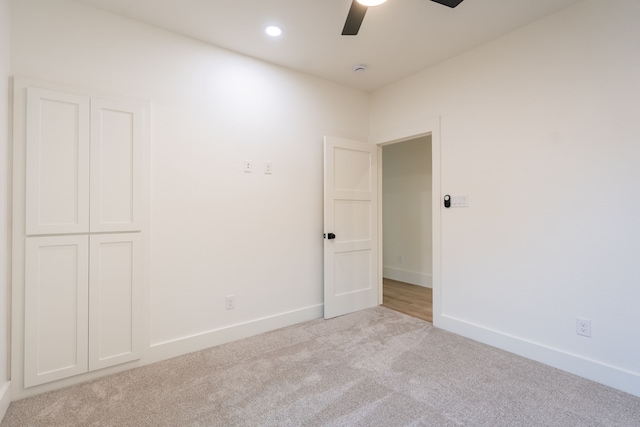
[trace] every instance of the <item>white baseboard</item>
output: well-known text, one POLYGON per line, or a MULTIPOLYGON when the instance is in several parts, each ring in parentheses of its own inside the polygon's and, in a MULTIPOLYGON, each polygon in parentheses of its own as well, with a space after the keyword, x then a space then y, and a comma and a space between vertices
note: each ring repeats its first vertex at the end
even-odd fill
POLYGON ((631 371, 589 359, 551 347, 470 323, 463 320, 434 313, 434 326, 501 349, 573 374, 640 397, 640 373, 631 371))
POLYGON ((11 402, 11 386, 10 388, 11 382, 6 380, 0 387, 0 421, 2 421, 11 402))
POLYGON ((383 277, 407 283, 430 288, 432 287, 432 275, 406 270, 396 268, 387 266, 383 266, 383 277))
POLYGON ((199 334, 184 337, 174 340, 152 344, 150 349, 149 358, 145 357, 145 364, 163 360, 245 338, 307 321, 323 317, 323 304, 320 304, 296 310, 228 326, 199 334))
POLYGON ((16 400, 73 385, 108 375, 124 371, 204 349, 270 331, 323 317, 323 304, 321 304, 299 309, 220 328, 215 330, 180 338, 175 340, 153 344, 145 349, 142 359, 103 369, 28 388, 14 385, 11 395, 6 391, 6 401, 1 395, 0 405, 6 404, 1 409, 8 405, 11 399, 16 400))

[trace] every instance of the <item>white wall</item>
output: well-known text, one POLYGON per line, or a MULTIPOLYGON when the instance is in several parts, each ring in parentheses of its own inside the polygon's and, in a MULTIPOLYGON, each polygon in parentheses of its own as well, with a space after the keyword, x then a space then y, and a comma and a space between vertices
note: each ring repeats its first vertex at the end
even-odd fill
MULTIPOLYGON (((12 3, 12 36, 11 73, 149 100, 152 104, 151 272, 147 297, 151 348, 144 361, 149 362, 272 328, 322 316, 322 141, 325 134, 366 140, 368 129, 368 94, 261 62, 65 0, 17 0, 12 3), (235 294, 236 309, 225 311, 225 295, 235 294), (254 160, 254 174, 242 173, 244 159, 254 160), (263 174, 263 162, 273 161, 273 175, 263 174)), ((17 388, 17 396, 34 393, 17 388)))
POLYGON ((383 207, 383 271, 384 277, 417 285, 431 287, 432 283, 432 224, 431 135, 382 147, 383 207))
POLYGON ((390 129, 410 128, 427 116, 441 115, 441 194, 468 193, 470 207, 441 210, 441 311, 434 314, 437 325, 545 362, 613 386, 640 395, 640 330, 630 325, 640 324, 640 269, 637 264, 640 259, 640 128, 637 121, 640 108, 640 2, 633 0, 588 0, 372 94, 371 133, 374 138, 390 129), (576 316, 592 320, 592 338, 576 336, 576 316))
POLYGON ((0 0, 0 420, 4 414, 10 401, 9 382, 9 340, 8 336, 9 326, 9 249, 10 245, 9 238, 9 194, 10 178, 8 109, 9 105, 10 45, 10 0, 0 0))

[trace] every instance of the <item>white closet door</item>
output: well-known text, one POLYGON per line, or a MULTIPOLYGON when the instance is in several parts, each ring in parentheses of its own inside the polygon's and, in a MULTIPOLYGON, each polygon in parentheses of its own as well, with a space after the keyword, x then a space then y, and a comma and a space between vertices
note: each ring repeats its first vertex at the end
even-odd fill
POLYGON ((26 165, 26 235, 33 235, 89 232, 89 98, 37 88, 27 88, 26 165))
POLYGON ((25 305, 25 388, 87 372, 88 368, 88 357, 87 353, 88 337, 88 236, 57 236, 53 237, 26 237, 25 305))
POLYGON ((141 276, 141 233, 125 233, 120 234, 92 235, 90 239, 90 289, 89 294, 90 308, 89 329, 90 333, 89 344, 89 370, 98 369, 141 358, 141 303, 142 299, 141 276))
POLYGON ((91 232, 139 231, 141 227, 141 213, 140 208, 142 177, 142 130, 143 122, 141 107, 92 98, 91 103, 91 232))

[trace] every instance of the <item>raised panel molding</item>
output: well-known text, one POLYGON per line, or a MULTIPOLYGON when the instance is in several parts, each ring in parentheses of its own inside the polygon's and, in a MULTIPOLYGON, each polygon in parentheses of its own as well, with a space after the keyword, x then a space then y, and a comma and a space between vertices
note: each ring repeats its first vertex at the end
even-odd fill
POLYGON ((89 98, 65 93, 36 88, 27 88, 26 146, 26 235, 35 235, 89 232, 89 98))
POLYGON ((25 303, 25 364, 24 381, 26 387, 37 385, 86 372, 88 368, 88 259, 89 255, 88 236, 73 236, 28 237, 26 241, 25 303))
POLYGON ((142 109, 138 106, 92 98, 91 103, 91 209, 90 228, 91 232, 110 232, 137 231, 141 229, 142 146, 143 130, 142 109))
POLYGON ((139 233, 127 233, 125 234, 116 234, 94 235, 90 237, 89 310, 89 370, 96 370, 141 358, 142 343, 141 337, 142 333, 141 310, 142 297, 141 278, 141 237, 139 233))

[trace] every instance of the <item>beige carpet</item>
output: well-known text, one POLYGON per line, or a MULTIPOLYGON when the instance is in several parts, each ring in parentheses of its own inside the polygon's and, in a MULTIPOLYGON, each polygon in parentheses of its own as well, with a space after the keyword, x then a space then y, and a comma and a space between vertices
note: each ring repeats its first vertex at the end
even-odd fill
POLYGON ((384 308, 378 307, 327 321, 321 319, 294 326, 12 403, 0 426, 379 426, 640 426, 640 399, 630 395, 434 328, 431 324, 384 308))

